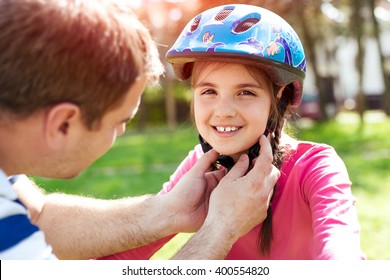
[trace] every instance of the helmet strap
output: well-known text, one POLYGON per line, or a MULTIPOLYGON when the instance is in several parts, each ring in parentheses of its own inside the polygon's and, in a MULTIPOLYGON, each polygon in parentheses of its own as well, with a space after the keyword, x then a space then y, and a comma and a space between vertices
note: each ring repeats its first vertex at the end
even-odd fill
MULTIPOLYGON (((229 156, 223 155, 219 155, 218 159, 216 161, 213 165, 213 169, 219 169, 220 166, 222 166, 230 170, 234 165, 235 164, 233 159, 229 156)), ((212 149, 212 146, 204 140, 202 136, 199 133, 198 137, 203 151, 205 153, 212 149)))

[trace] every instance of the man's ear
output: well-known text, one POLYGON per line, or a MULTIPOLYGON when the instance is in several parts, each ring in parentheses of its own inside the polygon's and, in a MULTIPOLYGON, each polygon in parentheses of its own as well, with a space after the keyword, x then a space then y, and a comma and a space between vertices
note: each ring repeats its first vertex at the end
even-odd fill
POLYGON ((48 144, 51 148, 56 149, 62 148, 70 137, 72 132, 73 132, 80 126, 80 122, 82 122, 81 116, 81 112, 80 107, 72 103, 60 103, 49 108, 46 113, 45 118, 45 125, 44 127, 46 140, 48 144))

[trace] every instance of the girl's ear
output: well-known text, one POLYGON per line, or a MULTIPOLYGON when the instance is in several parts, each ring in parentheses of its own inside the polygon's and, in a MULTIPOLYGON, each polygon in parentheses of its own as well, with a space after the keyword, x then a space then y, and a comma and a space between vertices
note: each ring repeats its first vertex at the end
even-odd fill
POLYGON ((44 134, 47 142, 50 147, 54 149, 60 149, 64 147, 67 143, 71 137, 73 132, 80 126, 80 122, 82 122, 81 115, 80 107, 72 103, 60 103, 50 108, 46 113, 45 119, 44 134))

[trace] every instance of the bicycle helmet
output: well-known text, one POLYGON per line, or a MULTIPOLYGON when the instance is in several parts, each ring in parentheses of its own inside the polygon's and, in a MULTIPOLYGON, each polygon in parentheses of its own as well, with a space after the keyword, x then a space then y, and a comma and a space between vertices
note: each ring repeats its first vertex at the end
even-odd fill
POLYGON ((186 26, 170 50, 166 54, 167 61, 171 64, 178 80, 187 80, 192 74, 193 62, 200 60, 242 63, 256 66, 264 70, 275 84, 281 86, 288 85, 295 91, 291 106, 296 107, 301 101, 303 82, 306 70, 306 62, 303 47, 299 38, 295 31, 284 19, 272 12, 263 8, 251 5, 237 4, 219 6, 205 11, 194 17, 186 26))

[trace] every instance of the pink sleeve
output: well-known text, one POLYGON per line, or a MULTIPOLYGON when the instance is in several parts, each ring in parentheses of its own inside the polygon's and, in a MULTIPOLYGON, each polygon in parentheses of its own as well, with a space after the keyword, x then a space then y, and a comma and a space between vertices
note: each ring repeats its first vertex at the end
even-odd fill
MULTIPOLYGON (((149 259, 165 244, 176 235, 175 234, 170 236, 166 237, 144 246, 122 252, 101 258, 99 259, 106 260, 119 260, 123 259, 134 260, 144 260, 149 259)), ((202 155, 203 153, 200 145, 197 145, 194 150, 190 151, 188 155, 182 162, 176 170, 171 176, 169 182, 164 183, 162 189, 158 195, 162 195, 167 193, 173 189, 173 188, 183 175, 191 169, 191 168, 202 155)))
POLYGON ((360 245, 360 227, 358 221, 357 209, 355 205, 356 200, 351 191, 351 184, 346 167, 341 159, 336 153, 333 148, 325 146, 319 146, 309 151, 306 158, 308 159, 302 171, 302 177, 303 195, 309 205, 312 213, 313 233, 314 242, 313 259, 365 259, 365 255, 361 252, 360 245))

